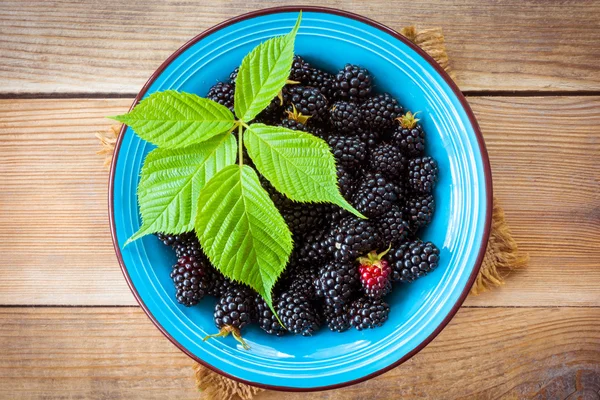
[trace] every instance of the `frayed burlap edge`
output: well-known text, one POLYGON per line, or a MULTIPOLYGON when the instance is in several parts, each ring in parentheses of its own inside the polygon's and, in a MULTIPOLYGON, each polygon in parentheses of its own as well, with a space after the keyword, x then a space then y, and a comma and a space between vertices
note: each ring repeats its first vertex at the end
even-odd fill
MULTIPOLYGON (((518 250, 518 247, 505 220, 504 212, 494 197, 492 226, 490 237, 480 272, 469 294, 477 295, 490 289, 504 284, 506 275, 513 270, 526 267, 528 260, 528 256, 518 250)), ((212 371, 197 362, 194 367, 197 390, 202 391, 201 398, 207 400, 251 400, 263 389, 237 382, 212 371)), ((454 79, 454 74, 450 65, 441 28, 418 30, 414 25, 401 29, 402 34, 425 51, 454 79)), ((105 157, 104 166, 108 169, 111 163, 113 153, 120 126, 112 126, 109 131, 96 133, 96 137, 100 140, 102 147, 97 153, 105 157)))

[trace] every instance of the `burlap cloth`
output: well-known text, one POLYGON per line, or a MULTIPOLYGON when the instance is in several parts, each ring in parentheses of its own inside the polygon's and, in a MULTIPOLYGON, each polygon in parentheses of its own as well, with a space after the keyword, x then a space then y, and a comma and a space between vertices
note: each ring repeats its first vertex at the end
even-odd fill
MULTIPOLYGON (((505 220, 503 209, 499 206, 498 201, 494 197, 492 228, 483 263, 477 278, 470 292, 471 295, 477 295, 505 283, 505 278, 511 270, 522 268, 528 264, 528 255, 519 251, 516 243, 505 220)), ((197 363, 194 366, 196 386, 201 393, 200 398, 206 400, 249 400, 254 398, 262 389, 240 383, 222 376, 197 363)), ((402 34, 425 51, 454 79, 454 74, 450 67, 450 63, 446 50, 442 29, 438 28, 418 30, 413 25, 402 29, 402 34)), ((108 169, 111 163, 115 144, 121 126, 112 126, 109 131, 97 133, 97 136, 103 148, 97 154, 105 156, 104 166, 108 169)))

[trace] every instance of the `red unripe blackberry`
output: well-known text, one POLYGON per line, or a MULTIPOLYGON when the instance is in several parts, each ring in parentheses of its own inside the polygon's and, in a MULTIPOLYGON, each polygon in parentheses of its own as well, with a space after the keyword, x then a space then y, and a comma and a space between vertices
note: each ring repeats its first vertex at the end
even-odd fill
POLYGON ((391 290, 391 280, 392 270, 387 260, 383 259, 383 256, 389 251, 385 251, 379 254, 375 251, 368 253, 368 256, 359 258, 359 271, 362 288, 366 296, 372 298, 380 298, 388 294, 391 290))

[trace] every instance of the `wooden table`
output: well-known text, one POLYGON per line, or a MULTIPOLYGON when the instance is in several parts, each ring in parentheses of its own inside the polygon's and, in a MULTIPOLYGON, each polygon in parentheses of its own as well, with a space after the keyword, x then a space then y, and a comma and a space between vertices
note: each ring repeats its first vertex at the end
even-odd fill
MULTIPOLYGON (((164 1, 68 0, 52 2, 0 2, 0 276, 0 399, 195 399, 190 360, 161 335, 137 305, 122 276, 113 251, 107 219, 107 172, 103 169, 95 133, 112 125, 104 116, 124 112, 143 83, 167 56, 197 33, 229 17, 256 9, 285 3, 278 1, 164 1)), ((521 248, 532 255, 529 269, 512 274, 504 287, 476 297, 470 297, 447 328, 426 349, 400 367, 373 380, 352 387, 313 395, 316 399, 467 398, 562 398, 598 399, 600 383, 600 1, 467 0, 389 1, 325 1, 313 3, 348 9, 398 29, 409 24, 443 28, 457 80, 478 117, 491 158, 495 190, 521 248)), ((281 399, 278 393, 265 393, 259 399, 281 399)), ((304 394, 288 394, 285 399, 304 399, 304 394)))

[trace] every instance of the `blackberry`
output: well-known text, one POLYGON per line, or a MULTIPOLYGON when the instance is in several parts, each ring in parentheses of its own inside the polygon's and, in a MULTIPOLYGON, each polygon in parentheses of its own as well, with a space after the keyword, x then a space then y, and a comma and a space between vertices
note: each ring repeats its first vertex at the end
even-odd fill
POLYGON ((364 174, 358 184, 354 194, 352 203, 358 211, 369 217, 377 217, 387 212, 398 199, 400 192, 399 186, 386 179, 381 173, 369 172, 364 174))
POLYGON ((309 232, 302 237, 296 244, 297 245, 296 250, 299 263, 310 265, 321 265, 331 258, 327 251, 325 243, 325 235, 324 231, 317 231, 315 232, 309 232))
POLYGON ((408 238, 409 224, 405 221, 403 213, 397 205, 393 205, 389 210, 380 216, 376 223, 383 243, 385 245, 393 244, 398 245, 403 243, 408 238))
POLYGON ((315 291, 314 282, 317 277, 317 273, 316 268, 312 267, 308 267, 299 271, 292 279, 288 289, 304 294, 309 300, 313 300, 315 297, 315 291))
POLYGON ((418 195, 409 199, 408 199, 404 208, 404 217, 408 222, 412 231, 415 232, 420 228, 428 225, 431 221, 435 208, 435 202, 432 195, 418 195))
POLYGON ((304 336, 310 336, 319 329, 319 318, 318 314, 305 295, 299 291, 289 290, 281 294, 281 295, 275 306, 275 308, 283 324, 287 330, 294 334, 301 334, 304 336))
POLYGON ((285 335, 287 332, 280 324, 276 317, 266 303, 261 297, 257 296, 255 298, 256 310, 256 314, 257 320, 259 327, 263 330, 268 334, 272 335, 281 336, 285 335))
POLYGON ((314 282, 317 297, 323 297, 325 300, 325 304, 331 306, 345 304, 355 291, 358 285, 358 271, 353 261, 347 262, 342 262, 334 261, 325 265, 320 269, 317 277, 314 282))
POLYGON ((186 256, 179 258, 178 262, 174 265, 170 276, 176 288, 176 298, 179 303, 189 307, 198 303, 208 291, 209 287, 209 277, 207 273, 209 266, 208 261, 204 258, 198 258, 191 256, 186 256))
POLYGON ((380 237, 376 228, 370 220, 360 219, 351 215, 343 219, 327 234, 323 243, 327 251, 338 261, 354 262, 356 258, 380 247, 380 237))
POLYGON ((355 133, 360 128, 361 124, 360 112, 358 107, 354 102, 340 101, 336 101, 331 107, 329 112, 330 122, 334 128, 343 133, 355 133))
POLYGON ((325 211, 327 205, 315 203, 308 206, 302 203, 294 203, 281 210, 281 213, 289 228, 296 237, 306 232, 316 226, 322 223, 325 219, 324 211, 325 211))
POLYGON ((407 159, 396 146, 388 143, 381 143, 371 151, 369 162, 369 166, 371 170, 385 175, 387 177, 399 177, 404 171, 408 163, 407 159))
POLYGON ((284 116, 284 108, 280 98, 277 96, 272 99, 272 100, 267 106, 267 107, 260 112, 256 118, 256 122, 264 123, 270 125, 277 125, 284 116))
POLYGON ((283 194, 276 190, 268 180, 262 176, 259 176, 259 180, 261 184, 275 205, 279 210, 282 210, 293 205, 295 203, 283 194))
POLYGON ((387 260, 383 259, 387 252, 387 250, 379 254, 375 251, 370 252, 368 256, 359 258, 360 267, 359 268, 360 279, 365 295, 370 298, 380 298, 388 294, 391 290, 391 283, 390 279, 392 274, 392 270, 387 260))
POLYGON ((229 78, 229 83, 235 85, 236 81, 239 71, 239 67, 237 67, 230 73, 229 78))
POLYGON ((205 257, 195 233, 196 232, 189 232, 182 234, 175 237, 176 240, 173 246, 176 256, 179 258, 186 256, 200 258, 205 257))
POLYGON ((363 163, 367 156, 367 152, 366 145, 357 137, 334 134, 329 136, 327 140, 332 152, 336 159, 338 165, 351 169, 356 169, 363 163))
POLYGON ((231 287, 235 285, 231 280, 226 277, 219 271, 213 267, 208 270, 209 287, 206 294, 219 298, 225 294, 231 287))
POLYGON ((327 99, 331 99, 333 95, 335 83, 335 78, 333 75, 315 68, 310 68, 303 82, 305 85, 317 88, 327 99))
POLYGON ((280 126, 290 130, 299 131, 309 132, 308 128, 307 127, 304 123, 297 121, 299 120, 288 118, 284 118, 279 125, 280 126))
POLYGON ((424 157, 420 158, 417 158, 410 160, 408 168, 408 182, 413 191, 419 192, 425 194, 431 193, 437 181, 438 175, 438 168, 437 163, 432 157, 424 157))
POLYGON ((290 80, 299 82, 305 84, 311 67, 309 63, 305 61, 302 57, 298 55, 294 55, 289 77, 290 80))
POLYGON ((212 86, 209 91, 206 97, 228 108, 234 114, 234 95, 235 89, 234 85, 230 83, 219 82, 212 86))
POLYGON ((392 280, 405 283, 412 282, 416 279, 427 274, 433 270, 438 266, 440 253, 438 248, 431 242, 423 242, 417 239, 416 241, 410 242, 403 245, 396 249, 392 249, 388 256, 392 269, 392 280))
POLYGON ((240 330, 252 322, 255 316, 255 295, 252 290, 244 286, 236 285, 225 292, 215 306, 214 317, 215 325, 219 330, 218 334, 208 335, 203 340, 216 337, 226 337, 231 333, 236 340, 241 343, 245 349, 250 349, 241 336, 240 330))
POLYGON ((402 107, 398 104, 397 100, 387 93, 383 93, 372 96, 366 99, 364 103, 360 107, 363 123, 370 128, 380 130, 386 130, 392 128, 396 119, 401 115, 403 111, 402 107))
POLYGON ((380 299, 360 298, 352 303, 349 310, 349 317, 352 326, 358 330, 369 329, 382 326, 384 322, 388 319, 390 309, 389 305, 380 299))
POLYGON ((360 139, 366 146, 369 151, 379 144, 381 141, 381 135, 380 131, 376 130, 371 130, 367 128, 361 128, 357 130, 356 136, 360 138, 360 139))
POLYGON ((307 132, 319 137, 323 138, 326 136, 326 132, 324 128, 318 125, 311 119, 309 123, 309 117, 299 113, 294 105, 292 105, 292 110, 286 110, 287 117, 282 120, 278 125, 291 130, 307 132))
POLYGON ((420 156, 424 153, 425 147, 425 134, 421 126, 416 122, 420 120, 415 118, 411 112, 407 112, 406 114, 399 118, 400 125, 395 127, 394 131, 392 134, 392 142, 401 149, 404 154, 410 157, 415 157, 420 156))
POLYGON ((345 218, 350 216, 351 214, 347 211, 343 209, 336 206, 333 206, 330 212, 326 216, 331 225, 331 226, 335 226, 340 223, 339 222, 345 218))
POLYGON ((342 166, 340 164, 337 168, 337 178, 338 186, 342 195, 348 200, 350 199, 354 191, 356 182, 354 178, 350 172, 342 166))
POLYGON ((283 92, 283 99, 288 111, 292 111, 293 106, 297 112, 305 116, 311 117, 317 120, 321 119, 327 111, 327 101, 318 89, 314 88, 297 85, 289 85, 284 87, 283 92))
POLYGON ((348 306, 345 304, 337 306, 325 306, 324 311, 325 322, 330 330, 336 332, 343 332, 349 329, 351 325, 348 314, 348 306))
POLYGON ((371 93, 372 87, 372 77, 368 70, 352 64, 346 64, 342 70, 338 72, 335 78, 335 97, 343 99, 348 99, 353 100, 365 98, 371 93))

